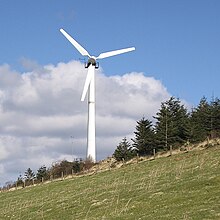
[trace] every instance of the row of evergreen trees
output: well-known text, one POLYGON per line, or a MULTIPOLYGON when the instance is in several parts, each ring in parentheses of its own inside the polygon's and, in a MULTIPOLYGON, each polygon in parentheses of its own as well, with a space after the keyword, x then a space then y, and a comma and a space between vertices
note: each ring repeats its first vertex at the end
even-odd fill
POLYGON ((1 188, 0 186, 0 190, 9 189, 14 187, 18 187, 22 186, 23 187, 35 184, 41 183, 48 180, 52 181, 52 180, 60 178, 63 178, 67 176, 84 172, 88 171, 93 165, 94 167, 94 163, 88 158, 84 160, 81 158, 76 158, 75 160, 71 162, 66 160, 59 161, 54 163, 49 167, 48 168, 44 165, 39 168, 36 173, 30 168, 29 168, 25 171, 23 175, 20 174, 16 181, 9 181, 4 184, 6 185, 1 188))
POLYGON ((16 182, 7 182, 5 186, 9 186, 9 188, 17 186, 26 186, 31 185, 34 183, 39 183, 43 181, 51 180, 59 178, 73 174, 76 174, 83 171, 90 169, 93 165, 93 163, 89 160, 84 160, 84 161, 80 158, 72 162, 66 161, 68 160, 63 160, 59 162, 53 163, 51 167, 48 167, 48 168, 44 165, 39 168, 36 173, 33 172, 31 168, 29 168, 25 171, 23 176, 21 175, 20 174, 16 182))
POLYGON ((134 133, 134 137, 131 144, 125 137, 118 145, 113 155, 118 160, 127 160, 137 155, 142 156, 151 155, 154 148, 158 151, 163 150, 168 150, 171 146, 174 148, 178 147, 184 144, 194 143, 202 141, 208 138, 216 138, 220 137, 220 98, 215 98, 209 103, 205 97, 201 98, 199 105, 188 112, 186 107, 182 104, 180 100, 172 96, 169 100, 161 103, 161 107, 154 117, 155 122, 145 119, 144 117, 137 122, 136 129, 134 133))

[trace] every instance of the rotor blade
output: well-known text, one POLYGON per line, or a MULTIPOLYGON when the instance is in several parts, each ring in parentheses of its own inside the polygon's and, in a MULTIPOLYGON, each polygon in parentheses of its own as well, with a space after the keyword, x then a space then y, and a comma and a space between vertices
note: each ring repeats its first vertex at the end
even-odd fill
POLYGON ((88 70, 88 71, 86 79, 84 86, 83 93, 82 94, 81 101, 84 101, 85 99, 85 97, 87 93, 89 86, 93 76, 95 75, 93 74, 94 68, 93 67, 89 67, 88 70))
POLYGON ((96 59, 101 59, 113 56, 124 53, 129 52, 135 50, 135 47, 130 47, 132 48, 127 48, 113 51, 101 53, 96 59))
POLYGON ((60 29, 60 31, 71 43, 83 56, 87 56, 91 57, 87 51, 75 40, 66 32, 62 29, 60 29))

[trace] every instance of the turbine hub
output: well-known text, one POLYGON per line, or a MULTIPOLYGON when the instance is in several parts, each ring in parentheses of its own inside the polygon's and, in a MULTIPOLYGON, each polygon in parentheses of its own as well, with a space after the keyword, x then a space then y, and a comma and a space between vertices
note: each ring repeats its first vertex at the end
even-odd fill
POLYGON ((90 59, 89 57, 88 64, 92 64, 94 67, 96 64, 96 60, 95 59, 91 57, 90 59))
POLYGON ((100 63, 96 62, 96 59, 92 57, 89 58, 87 63, 85 63, 85 68, 88 68, 90 65, 95 66, 96 70, 97 69, 99 68, 99 64, 100 63))

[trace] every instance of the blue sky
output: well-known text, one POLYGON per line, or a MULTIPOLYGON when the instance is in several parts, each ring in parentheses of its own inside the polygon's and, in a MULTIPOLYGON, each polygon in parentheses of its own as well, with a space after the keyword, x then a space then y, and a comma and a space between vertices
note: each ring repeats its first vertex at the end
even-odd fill
POLYGON ((79 58, 83 58, 59 31, 62 27, 93 55, 98 55, 103 52, 134 46, 136 50, 132 52, 101 60, 99 69, 96 74, 96 144, 98 160, 111 156, 119 142, 126 136, 129 141, 133 137, 136 121, 144 116, 151 120, 160 107, 161 102, 166 100, 172 95, 181 99, 190 108, 197 105, 204 95, 210 100, 213 95, 219 97, 220 93, 220 12, 220 0, 110 0, 96 0, 90 1, 80 0, 40 0, 36 1, 24 0, 0 0, 0 25, 1 29, 0 44, 0 186, 9 180, 14 180, 29 167, 35 171, 42 165, 50 166, 54 162, 65 159, 71 160, 75 157, 85 158, 86 152, 86 145, 87 103, 80 102, 81 95, 86 75, 86 70, 79 58))
POLYGON ((203 95, 211 98, 212 94, 219 97, 220 89, 218 83, 220 79, 220 27, 220 2, 216 0, 196 0, 192 1, 186 0, 182 1, 166 0, 145 0, 131 1, 121 0, 103 1, 99 0, 89 1, 83 0, 79 1, 71 0, 60 1, 56 0, 38 1, 18 1, 6 0, 0 2, 1 49, 0 54, 0 63, 8 63, 16 70, 22 69, 20 59, 24 57, 32 60, 42 65, 50 63, 55 64, 62 61, 81 58, 80 54, 67 42, 59 32, 59 28, 62 27, 81 43, 90 53, 97 55, 101 52, 131 46, 136 46, 136 52, 103 60, 100 64, 107 75, 138 71, 161 80, 171 94, 187 101, 195 106, 203 95))

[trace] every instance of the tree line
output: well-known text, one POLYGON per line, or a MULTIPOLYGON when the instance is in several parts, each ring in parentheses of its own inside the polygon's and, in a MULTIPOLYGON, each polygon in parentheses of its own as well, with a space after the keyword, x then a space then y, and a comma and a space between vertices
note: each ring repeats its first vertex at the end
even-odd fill
POLYGON ((38 169, 36 173, 30 168, 29 168, 25 171, 23 175, 19 175, 16 181, 12 181, 6 182, 4 187, 1 189, 9 189, 15 187, 25 187, 31 185, 38 184, 49 180, 51 181, 56 179, 63 178, 66 176, 73 175, 89 170, 94 164, 90 159, 82 160, 81 158, 77 158, 72 162, 65 160, 53 163, 51 166, 47 168, 44 164, 38 169))
MULTIPOLYGON (((173 149, 186 145, 203 141, 208 138, 211 139, 220 137, 220 98, 215 98, 209 103, 205 97, 201 99, 197 107, 193 108, 189 113, 187 109, 178 98, 172 97, 169 100, 162 102, 160 108, 154 117, 153 115, 154 122, 144 117, 137 121, 134 133, 134 138, 129 141, 125 136, 116 148, 112 156, 118 161, 129 160, 138 155, 141 156, 153 155, 153 148, 157 151, 168 151, 171 145, 173 149)), ((44 165, 39 168, 35 174, 30 167, 28 168, 23 175, 19 175, 16 182, 10 182, 6 183, 6 187, 11 188, 11 187, 32 185, 34 183, 38 183, 49 180, 60 178, 67 175, 76 174, 89 169, 94 165, 89 159, 84 160, 80 159, 71 162, 64 160, 53 164, 48 168, 44 165)))
POLYGON ((128 141, 126 137, 119 143, 113 154, 116 160, 128 160, 137 155, 142 156, 153 155, 153 148, 157 151, 167 151, 172 145, 172 148, 177 148, 185 144, 195 143, 203 141, 207 139, 220 138, 220 99, 216 97, 209 102, 206 97, 202 97, 197 107, 193 108, 189 113, 185 107, 178 98, 170 97, 170 99, 164 102, 162 102, 159 110, 154 117, 154 123, 144 117, 143 117, 137 122, 134 134, 134 138, 128 141))

